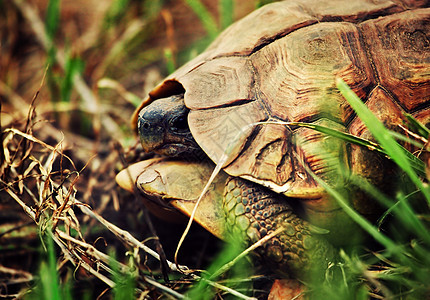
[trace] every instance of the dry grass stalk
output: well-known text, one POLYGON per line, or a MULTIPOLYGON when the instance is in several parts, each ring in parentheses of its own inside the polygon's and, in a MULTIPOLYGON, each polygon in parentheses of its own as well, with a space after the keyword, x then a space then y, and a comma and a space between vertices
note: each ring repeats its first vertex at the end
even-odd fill
MULTIPOLYGON (((114 280, 110 279, 113 273, 112 264, 116 264, 116 269, 127 274, 134 272, 139 272, 113 258, 85 240, 81 223, 83 218, 77 216, 76 207, 82 213, 90 218, 85 221, 86 226, 91 219, 95 220, 114 235, 129 249, 136 249, 134 256, 135 260, 139 260, 139 249, 160 261, 160 255, 155 251, 138 240, 129 232, 108 221, 88 205, 77 198, 78 189, 77 185, 85 170, 92 168, 91 161, 86 162, 82 169, 78 170, 72 158, 66 155, 65 151, 68 147, 67 143, 62 134, 55 147, 34 136, 40 131, 33 129, 36 123, 34 113, 30 113, 26 123, 26 133, 16 128, 4 128, 3 133, 3 152, 5 159, 0 163, 3 171, 1 180, 2 186, 0 192, 7 193, 31 220, 39 232, 52 237, 62 254, 58 264, 59 268, 71 262, 77 272, 81 268, 111 288, 115 286, 114 280), (72 170, 64 168, 65 163, 71 166, 72 170), (22 144, 27 144, 24 151, 22 144)), ((164 293, 180 298, 185 297, 172 289, 146 276, 140 276, 138 280, 140 286, 151 285, 164 293)), ((176 264, 167 260, 170 271, 182 273, 187 270, 187 278, 193 281, 201 278, 186 266, 176 264)), ((34 279, 30 274, 19 270, 4 267, 9 273, 22 274, 21 282, 25 283, 34 279)), ((249 298, 216 282, 208 281, 209 284, 221 290, 239 295, 244 299, 249 298)), ((7 281, 6 285, 17 284, 17 279, 7 281)), ((144 293, 143 289, 138 289, 140 293, 144 293)), ((53 129, 48 126, 48 133, 53 129)), ((35 111, 31 106, 30 111, 35 111)))

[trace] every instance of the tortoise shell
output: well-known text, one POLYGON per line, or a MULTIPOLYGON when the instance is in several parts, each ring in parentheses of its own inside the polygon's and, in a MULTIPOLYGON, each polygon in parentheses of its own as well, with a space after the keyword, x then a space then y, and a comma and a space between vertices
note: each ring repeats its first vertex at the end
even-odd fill
POLYGON ((364 149, 331 140, 310 129, 295 126, 281 126, 271 122, 304 122, 321 124, 365 138, 371 138, 370 134, 337 89, 335 83, 337 78, 343 79, 387 127, 394 129, 404 121, 404 113, 408 113, 424 124, 430 123, 430 36, 430 11, 427 1, 350 1, 347 6, 343 0, 320 1, 307 0, 278 2, 263 7, 229 27, 200 55, 173 73, 152 91, 135 113, 134 122, 140 109, 156 99, 185 92, 184 97, 185 104, 189 109, 188 122, 192 135, 210 159, 217 163, 222 162, 226 172, 267 186, 273 190, 291 197, 308 198, 320 193, 319 187, 306 172, 306 167, 322 178, 333 180, 331 161, 341 161, 353 171, 366 177, 376 184, 383 181, 386 174, 380 171, 380 162, 363 154, 364 149))

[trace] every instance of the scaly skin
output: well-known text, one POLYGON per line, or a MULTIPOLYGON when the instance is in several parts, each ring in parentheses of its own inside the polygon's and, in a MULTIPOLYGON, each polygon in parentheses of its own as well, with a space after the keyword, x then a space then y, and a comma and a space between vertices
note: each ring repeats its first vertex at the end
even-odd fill
MULTIPOLYGON (((216 178, 200 204, 194 219, 218 237, 235 242, 242 240, 244 247, 248 247, 267 235, 277 230, 281 226, 285 229, 257 249, 266 265, 270 266, 272 270, 282 273, 284 277, 293 275, 300 278, 305 277, 315 270, 320 278, 327 268, 328 263, 335 261, 335 249, 316 228, 296 214, 287 197, 273 192, 259 185, 237 177, 233 177, 221 172, 216 178)), ((132 191, 135 184, 148 197, 162 201, 175 207, 187 215, 191 214, 204 186, 209 179, 213 166, 200 163, 167 160, 154 158, 149 160, 137 163, 122 171, 117 177, 118 182, 123 188, 132 191)))
POLYGON ((241 236, 246 244, 255 243, 260 239, 276 230, 281 226, 285 229, 279 234, 271 239, 260 248, 260 252, 265 260, 271 265, 276 266, 277 270, 287 274, 293 273, 299 276, 307 275, 311 270, 323 275, 329 262, 335 259, 334 247, 323 238, 312 232, 310 224, 295 214, 291 206, 277 194, 265 189, 258 185, 236 177, 230 177, 227 181, 223 199, 223 208, 226 218, 226 226, 227 235, 231 235, 236 238, 241 236))

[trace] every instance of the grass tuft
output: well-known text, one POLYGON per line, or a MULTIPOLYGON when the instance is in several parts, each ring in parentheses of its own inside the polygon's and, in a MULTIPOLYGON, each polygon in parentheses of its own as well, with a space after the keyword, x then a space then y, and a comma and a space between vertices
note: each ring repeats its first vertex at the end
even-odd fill
MULTIPOLYGON (((382 248, 373 252, 368 251, 363 255, 357 256, 341 251, 343 276, 341 281, 336 286, 348 287, 343 293, 335 295, 334 291, 339 292, 332 284, 321 287, 335 299, 350 299, 355 298, 356 293, 362 295, 358 298, 365 299, 369 297, 396 298, 410 297, 415 300, 429 295, 430 289, 428 285, 430 278, 430 259, 428 255, 430 250, 429 219, 429 208, 427 194, 427 186, 423 180, 414 170, 410 159, 412 155, 396 142, 393 136, 350 89, 343 81, 337 81, 338 87, 346 99, 351 105, 378 142, 383 151, 407 176, 405 183, 409 180, 415 184, 416 189, 411 193, 408 183, 404 192, 399 185, 399 190, 393 199, 388 197, 368 182, 354 174, 349 174, 345 168, 340 168, 341 176, 348 177, 351 184, 366 192, 382 205, 386 210, 376 225, 370 222, 353 209, 344 195, 321 179, 308 169, 313 178, 336 200, 346 213, 370 235, 382 248), (363 280, 368 284, 367 290, 359 282, 363 280), (357 286, 362 286, 355 292, 357 286)), ((422 137, 424 142, 428 137, 428 130, 417 122, 409 118, 418 135, 422 137)))
POLYGON ((110 256, 112 259, 112 265, 111 263, 113 274, 113 280, 115 284, 113 291, 114 299, 117 300, 126 300, 135 298, 135 290, 137 275, 138 274, 136 266, 134 262, 134 257, 131 255, 129 255, 129 263, 128 265, 130 269, 126 272, 121 271, 117 263, 114 259, 116 256, 114 250, 110 251, 110 256))
POLYGON ((338 88, 354 110, 386 152, 389 157, 404 171, 425 196, 430 205, 430 191, 428 187, 424 185, 417 173, 416 173, 409 160, 410 159, 414 160, 415 156, 414 156, 397 143, 390 133, 389 130, 384 127, 383 123, 376 118, 361 100, 348 86, 344 81, 338 79, 337 84, 338 88))

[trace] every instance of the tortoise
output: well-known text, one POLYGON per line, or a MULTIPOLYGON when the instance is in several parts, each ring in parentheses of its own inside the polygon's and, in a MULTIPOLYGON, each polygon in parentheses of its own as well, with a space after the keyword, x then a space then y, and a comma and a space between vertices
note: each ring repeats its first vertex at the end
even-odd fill
POLYGON ((281 228, 280 232, 259 248, 265 262, 281 273, 301 277, 315 266, 324 270, 335 260, 338 247, 359 242, 357 226, 339 205, 317 182, 313 176, 318 176, 334 187, 346 191, 351 205, 364 216, 372 220, 379 212, 375 201, 348 185, 348 178, 339 176, 338 170, 340 166, 364 178, 382 190, 390 192, 396 183, 388 180, 398 171, 386 158, 367 149, 295 124, 299 122, 322 125, 366 139, 373 139, 371 134, 336 88, 336 79, 344 80, 375 115, 390 129, 399 130, 407 112, 424 124, 430 123, 430 11, 428 1, 388 0, 352 0, 346 6, 342 0, 300 0, 276 2, 262 7, 230 26, 201 54, 177 70, 152 90, 134 114, 132 121, 145 151, 157 153, 160 157, 137 163, 118 175, 117 180, 126 190, 136 186, 150 199, 149 206, 158 201, 167 214, 174 207, 189 216, 215 165, 222 167, 222 171, 216 176, 194 218, 212 233, 222 238, 235 233, 242 234, 247 243, 253 243, 281 228))

